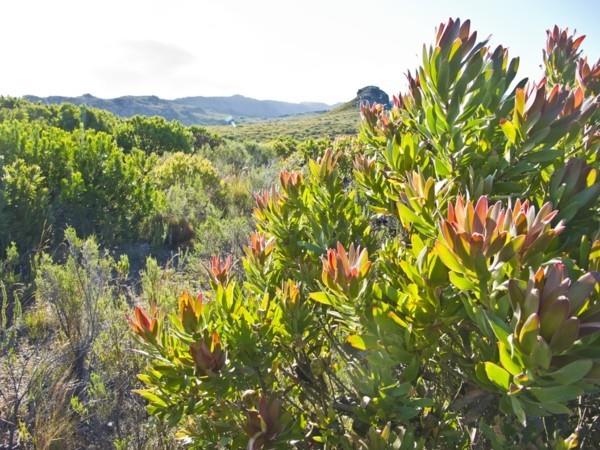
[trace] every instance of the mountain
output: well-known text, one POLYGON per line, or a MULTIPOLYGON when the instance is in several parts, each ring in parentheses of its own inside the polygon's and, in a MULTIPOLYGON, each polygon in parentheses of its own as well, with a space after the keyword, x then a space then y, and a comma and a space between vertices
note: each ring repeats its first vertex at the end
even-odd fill
POLYGON ((356 96, 350 101, 337 105, 331 109, 331 112, 340 112, 357 110, 361 104, 366 103, 372 104, 377 103, 383 104, 386 108, 390 106, 389 95, 378 87, 376 86, 366 86, 357 90, 356 96))
POLYGON ((135 115, 161 116, 169 120, 177 120, 187 125, 198 124, 227 124, 233 120, 242 122, 246 120, 271 119, 299 114, 331 110, 332 106, 322 103, 310 102, 296 103, 268 100, 259 100, 239 95, 224 97, 185 97, 172 100, 162 99, 156 96, 126 96, 110 99, 102 99, 89 94, 75 97, 52 96, 48 97, 24 96, 27 100, 48 104, 71 103, 105 109, 123 117, 127 117, 135 115))

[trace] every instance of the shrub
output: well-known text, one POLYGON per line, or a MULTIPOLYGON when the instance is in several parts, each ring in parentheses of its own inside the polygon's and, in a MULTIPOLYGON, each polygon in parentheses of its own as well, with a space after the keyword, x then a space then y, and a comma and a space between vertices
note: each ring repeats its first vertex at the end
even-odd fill
POLYGON ((81 129, 86 129, 105 132, 112 133, 119 120, 110 112, 82 105, 78 105, 67 103, 47 105, 40 103, 33 103, 23 99, 5 97, 0 98, 0 121, 14 120, 36 122, 51 126, 57 127, 69 132, 81 129))
POLYGON ((102 315, 109 307, 110 300, 113 292, 110 283, 112 276, 112 260, 101 258, 98 247, 93 239, 82 240, 77 237, 73 229, 66 229, 67 258, 64 264, 55 263, 49 255, 43 254, 38 258, 36 279, 37 301, 49 305, 58 324, 58 330, 65 342, 73 369, 73 378, 77 381, 87 381, 88 373, 88 356, 94 342, 101 330, 102 315))
POLYGON ((276 155, 281 157, 285 157, 289 156, 296 151, 298 146, 298 142, 289 136, 285 136, 285 137, 274 140, 271 144, 276 155))
POLYGON ((155 186, 148 174, 156 158, 137 150, 126 154, 118 148, 110 135, 99 132, 78 130, 71 132, 41 124, 13 121, 0 124, 0 226, 0 244, 3 248, 14 240, 21 250, 25 251, 39 244, 56 243, 62 238, 61 233, 67 225, 72 225, 82 234, 97 233, 111 243, 134 238, 144 234, 147 220, 153 216, 157 194, 155 186))
MULTIPOLYGON (((142 448, 160 434, 159 428, 149 429, 145 412, 140 408, 139 401, 130 391, 138 385, 133 375, 140 370, 140 358, 129 352, 131 345, 124 316, 129 307, 127 303, 129 261, 123 256, 117 261, 100 250, 94 238, 80 239, 73 230, 68 228, 61 258, 52 258, 46 254, 39 255, 36 262, 36 305, 26 315, 25 324, 36 328, 28 331, 27 337, 37 345, 20 345, 15 352, 26 360, 30 355, 32 368, 28 368, 25 362, 18 363, 29 370, 24 377, 22 390, 29 389, 22 401, 22 410, 28 409, 31 413, 18 417, 29 434, 29 439, 35 448, 71 448, 75 446, 109 448, 117 440, 142 448)), ((0 363, 6 362, 0 354, 0 363)))
POLYGON ((125 122, 127 125, 120 132, 123 137, 117 139, 120 145, 127 150, 136 147, 148 153, 153 152, 160 154, 179 151, 188 152, 192 151, 193 137, 192 133, 184 126, 178 122, 174 121, 168 121, 161 117, 156 116, 152 117, 135 116, 125 122))
MULTIPOLYGON (((148 412, 180 427, 179 437, 201 448, 216 446, 235 448, 513 448, 525 446, 574 448, 579 440, 597 441, 592 418, 598 414, 593 398, 600 384, 599 329, 598 217, 597 98, 573 79, 571 59, 545 56, 548 71, 561 72, 560 85, 550 78, 531 85, 514 81, 519 63, 501 46, 492 49, 470 29, 470 21, 450 20, 438 28, 435 45, 423 48, 423 66, 408 76, 409 89, 388 112, 380 105, 364 105, 359 147, 340 143, 337 151, 327 150, 301 172, 281 171, 279 188, 256 193, 256 228, 244 252, 242 281, 234 276, 229 260, 213 259, 211 289, 200 293, 181 293, 176 311, 136 308, 132 325, 149 362, 140 378, 147 387, 138 393, 148 401, 148 412)), ((545 55, 555 54, 560 46, 581 41, 577 37, 556 40, 552 32, 545 55)))
POLYGON ((212 191, 219 192, 221 187, 221 181, 216 170, 210 161, 199 155, 191 155, 181 152, 177 152, 168 155, 154 166, 152 173, 155 178, 158 185, 163 189, 174 184, 187 184, 198 181, 203 188, 208 192, 212 191))
POLYGON ((224 143, 224 141, 222 137, 215 133, 214 133, 203 127, 197 126, 190 126, 189 129, 192 134, 193 138, 193 146, 195 149, 199 149, 207 145, 210 149, 215 149, 224 143))
POLYGON ((252 163, 244 144, 235 142, 228 142, 215 150, 209 149, 204 149, 200 152, 217 167, 220 171, 224 172, 226 171, 239 172, 246 168, 252 163))
POLYGON ((0 203, 0 208, 2 215, 0 222, 3 226, 4 232, 0 239, 0 245, 5 246, 10 242, 19 242, 28 248, 38 243, 36 241, 43 233, 48 211, 49 196, 46 180, 39 165, 28 165, 23 159, 17 159, 12 163, 3 167, 3 174, 0 182, 2 187, 0 203))

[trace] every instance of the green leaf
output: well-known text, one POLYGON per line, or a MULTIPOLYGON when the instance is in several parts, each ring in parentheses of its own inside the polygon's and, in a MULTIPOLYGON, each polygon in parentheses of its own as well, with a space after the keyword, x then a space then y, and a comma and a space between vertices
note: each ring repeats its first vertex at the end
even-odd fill
POLYGON ((163 408, 167 408, 168 406, 166 402, 160 397, 150 390, 144 389, 138 389, 140 390, 135 390, 133 391, 141 396, 152 404, 163 408))
POLYGON ((527 421, 526 414, 523 407, 521 403, 517 398, 513 396, 514 397, 510 397, 511 405, 512 409, 519 420, 520 424, 525 427, 527 425, 527 421))
POLYGON ((437 241, 434 248, 437 254, 440 258, 443 263, 451 270, 458 273, 463 273, 464 269, 454 254, 444 245, 439 241, 437 241))
POLYGON ((537 163, 547 163, 555 161, 561 156, 562 152, 558 150, 548 149, 538 151, 531 153, 523 158, 522 157, 522 161, 537 163))
POLYGON ((398 315, 391 311, 388 313, 388 317, 394 321, 397 324, 404 328, 408 328, 409 327, 408 323, 401 319, 398 315))
POLYGON ((476 289, 476 285, 471 281, 456 272, 449 272, 449 278, 452 284, 459 289, 463 291, 472 291, 476 289))
POLYGON ((592 360, 587 359, 583 360, 575 361, 554 372, 549 374, 555 380, 562 384, 567 385, 573 384, 579 381, 587 375, 593 366, 592 360))
POLYGON ((411 450, 415 448, 415 445, 416 441, 414 436, 414 432, 411 430, 409 430, 403 435, 401 444, 399 450, 411 450))
POLYGON ((434 166, 436 173, 439 177, 447 177, 451 175, 451 167, 444 161, 440 158, 435 156, 434 161, 434 166))
POLYGON ((298 241, 298 246, 304 249, 317 255, 321 255, 324 251, 323 248, 319 247, 319 246, 309 242, 303 241, 298 241))
POLYGON ((411 223, 417 223, 421 222, 421 218, 418 216, 405 205, 398 201, 397 205, 399 217, 404 227, 408 228, 411 223))
POLYGON ((530 357, 531 363, 532 361, 535 366, 540 367, 545 370, 549 369, 552 357, 552 353, 550 347, 546 342, 541 336, 537 336, 537 342, 533 346, 530 357))
POLYGON ((439 257, 440 256, 430 254, 431 260, 429 273, 428 275, 429 281, 433 287, 438 286, 444 284, 448 281, 448 270, 439 257))
POLYGON ((462 41, 458 36, 453 42, 448 56, 448 60, 452 60, 458 49, 460 48, 462 44, 462 41))
POLYGON ((482 418, 478 424, 479 431, 483 433, 483 434, 491 444, 491 449, 496 450, 503 450, 507 448, 506 443, 506 439, 503 435, 501 430, 496 430, 487 424, 485 422, 482 418))
POLYGON ((509 121, 505 119, 504 119, 500 121, 500 125, 502 130, 510 143, 514 144, 516 140, 516 130, 512 122, 509 121))
POLYGON ((360 336, 356 335, 351 335, 347 337, 347 341, 352 347, 362 351, 366 350, 366 346, 363 339, 360 336))
POLYGON ((165 416, 170 426, 173 427, 180 421, 183 415, 184 411, 183 405, 179 405, 175 407, 170 409, 169 411, 165 416))
POLYGON ((309 298, 319 303, 327 305, 333 305, 332 301, 330 297, 327 293, 323 292, 314 292, 309 294, 309 298))
POLYGON ((426 245, 418 234, 412 234, 411 237, 411 242, 413 254, 416 256, 422 251, 422 249, 426 247, 426 245))
POLYGON ((507 346, 502 342, 498 342, 499 352, 499 356, 500 362, 505 369, 512 375, 516 375, 522 372, 523 369, 511 356, 507 346))
POLYGON ((497 339, 501 342, 507 344, 510 333, 506 324, 505 324, 500 320, 493 316, 488 318, 488 320, 490 325, 497 339))
POLYGON ((523 326, 520 332, 518 340, 522 347, 526 353, 531 353, 536 342, 539 334, 540 325, 539 321, 539 317, 537 313, 533 313, 528 317, 523 326))
POLYGON ((437 130, 436 131, 435 115, 433 107, 428 107, 426 110, 426 117, 427 125, 431 134, 435 134, 437 130))
POLYGON ((575 399, 579 396, 583 394, 583 389, 577 386, 567 385, 568 386, 544 387, 530 387, 528 390, 536 399, 543 403, 560 403, 570 401, 575 399))
POLYGON ((566 406, 560 403, 551 402, 547 402, 542 404, 542 407, 546 410, 551 414, 570 414, 571 410, 566 406))
POLYGON ((510 390, 509 389, 511 377, 510 373, 501 367, 491 362, 484 362, 484 367, 485 373, 489 381, 498 387, 506 391, 510 390))
POLYGON ((415 356, 402 372, 402 379, 407 382, 411 383, 415 381, 419 373, 420 363, 418 358, 415 356))
POLYGON ((518 89, 516 90, 515 99, 515 116, 517 115, 522 116, 524 115, 525 105, 525 89, 518 89))
POLYGON ((147 385, 151 385, 153 382, 150 376, 146 374, 138 374, 137 377, 141 382, 147 385))

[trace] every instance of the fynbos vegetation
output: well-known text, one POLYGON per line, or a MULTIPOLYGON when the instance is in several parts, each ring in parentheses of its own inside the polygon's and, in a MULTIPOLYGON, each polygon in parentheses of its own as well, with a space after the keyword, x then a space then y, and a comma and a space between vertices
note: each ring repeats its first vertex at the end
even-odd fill
POLYGON ((423 47, 421 67, 407 74, 408 90, 387 104, 362 104, 359 135, 332 139, 327 131, 300 143, 287 135, 266 143, 234 142, 199 127, 187 127, 158 118, 121 119, 99 110, 69 106, 45 106, 4 98, 0 110, 0 318, 0 445, 12 448, 364 449, 429 449, 594 448, 600 440, 600 179, 600 63, 591 63, 579 50, 584 37, 556 27, 548 31, 543 57, 545 72, 542 80, 518 79, 519 59, 479 38, 469 21, 451 19, 438 27, 434 43, 423 47))
POLYGON ((195 294, 182 292, 177 305, 163 309, 152 304, 148 313, 137 307, 133 327, 149 364, 139 377, 146 386, 137 392, 148 401, 149 413, 179 427, 178 438, 199 448, 457 448, 571 448, 597 441, 598 389, 600 382, 600 275, 598 271, 598 120, 597 73, 577 51, 582 39, 556 28, 549 33, 544 58, 547 76, 539 82, 515 81, 519 62, 501 46, 493 48, 459 19, 440 24, 434 44, 423 48, 423 65, 409 77, 409 92, 395 97, 391 111, 379 105, 363 105, 359 147, 327 151, 299 172, 281 172, 279 187, 256 194, 255 227, 242 259, 243 273, 238 277, 228 264, 214 263, 210 288, 195 294))

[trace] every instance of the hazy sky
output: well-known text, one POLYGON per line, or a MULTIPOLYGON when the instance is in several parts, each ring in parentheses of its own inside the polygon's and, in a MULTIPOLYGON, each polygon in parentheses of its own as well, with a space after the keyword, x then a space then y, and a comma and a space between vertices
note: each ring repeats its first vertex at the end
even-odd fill
POLYGON ((152 94, 167 98, 198 95, 224 95, 241 94, 262 99, 336 102, 350 99, 360 87, 370 84, 378 85, 392 95, 404 87, 404 71, 418 66, 422 44, 432 42, 436 25, 450 16, 471 19, 480 36, 492 35, 492 43, 508 46, 511 54, 521 56, 521 74, 538 76, 546 28, 556 24, 573 27, 587 36, 582 48, 594 62, 600 55, 600 0, 456 0, 452 1, 432 0, 409 1, 397 0, 171 0, 167 1, 105 0, 99 2, 51 0, 4 0, 0 5, 2 20, 0 28, 0 95, 77 95, 88 93, 103 97, 152 94))

